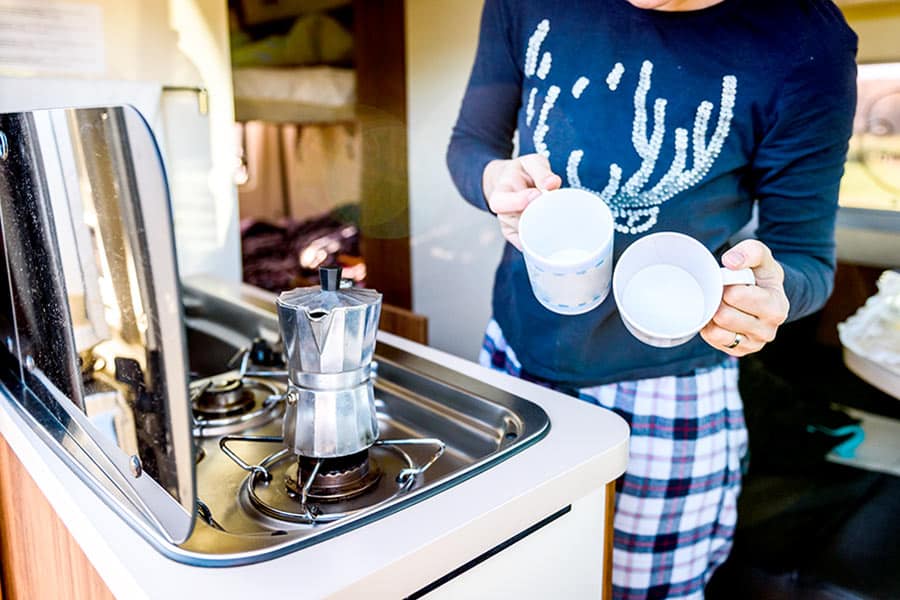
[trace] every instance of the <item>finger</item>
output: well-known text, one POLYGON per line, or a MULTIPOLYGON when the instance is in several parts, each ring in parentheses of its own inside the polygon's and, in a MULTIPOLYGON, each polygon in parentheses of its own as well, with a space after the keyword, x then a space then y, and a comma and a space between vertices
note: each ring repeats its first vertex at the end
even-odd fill
POLYGON ((540 154, 530 154, 519 157, 518 160, 525 172, 537 188, 543 191, 547 191, 559 188, 562 184, 561 178, 553 172, 547 157, 540 154))
POLYGON ((774 258, 769 248, 759 240, 749 239, 739 243, 725 253, 722 258, 723 265, 734 270, 745 268, 751 268, 757 281, 757 285, 764 287, 780 286, 783 282, 784 274, 782 267, 774 258))
POLYGON ((497 216, 502 226, 514 231, 518 231, 518 227, 521 216, 521 213, 502 213, 497 216))
POLYGON ((530 188, 535 189, 535 185, 531 179, 520 165, 513 168, 507 168, 502 171, 497 180, 494 189, 496 191, 520 191, 530 188))
POLYGON ((519 219, 518 215, 498 215, 498 219, 503 237, 516 247, 520 251, 522 250, 521 243, 518 232, 518 225, 519 219))
POLYGON ((494 191, 488 200, 489 209, 496 214, 507 213, 521 213, 527 205, 541 194, 540 190, 532 188, 522 190, 516 191, 494 191))
MULTIPOLYGON (((723 303, 713 317, 712 322, 725 331, 740 332, 746 337, 763 342, 773 341, 777 330, 776 326, 723 303)), ((733 338, 725 343, 730 343, 734 340, 733 338)))
POLYGON ((711 322, 700 331, 701 337, 710 345, 732 356, 739 357, 755 352, 761 349, 764 343, 751 337, 745 336, 742 332, 742 339, 739 345, 733 348, 728 348, 734 341, 736 336, 735 332, 724 329, 711 322))
POLYGON ((779 325, 785 321, 788 313, 789 306, 785 295, 774 290, 757 286, 743 285, 727 286, 723 294, 724 303, 770 324, 779 325))

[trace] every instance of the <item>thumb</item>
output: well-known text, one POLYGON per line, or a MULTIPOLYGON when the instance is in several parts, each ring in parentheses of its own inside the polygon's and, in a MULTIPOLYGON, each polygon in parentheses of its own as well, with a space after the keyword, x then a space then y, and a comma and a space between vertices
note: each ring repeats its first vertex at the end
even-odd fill
POLYGON ((526 174, 534 183, 535 187, 543 191, 547 191, 559 188, 562 183, 561 178, 553 172, 550 163, 546 156, 534 153, 519 157, 519 162, 526 174))
POLYGON ((759 285, 763 285, 767 283, 782 283, 784 274, 780 264, 776 261, 768 247, 758 240, 749 239, 741 242, 730 249, 722 256, 722 261, 725 266, 733 270, 748 268, 752 269, 759 285))

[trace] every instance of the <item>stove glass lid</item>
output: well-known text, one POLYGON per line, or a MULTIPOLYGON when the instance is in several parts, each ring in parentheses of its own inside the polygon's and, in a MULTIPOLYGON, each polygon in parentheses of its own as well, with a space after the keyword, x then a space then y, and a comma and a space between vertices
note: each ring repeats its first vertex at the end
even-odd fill
POLYGON ((194 523, 195 492, 184 329, 167 182, 156 139, 143 117, 132 107, 104 107, 0 114, 1 153, 0 168, 4 270, 0 270, 0 307, 13 307, 15 333, 11 333, 9 319, 0 316, 0 333, 16 341, 4 350, 16 355, 20 401, 38 397, 66 435, 75 438, 96 463, 118 471, 117 489, 133 498, 152 525, 162 530, 168 539, 179 543, 189 536, 194 523))

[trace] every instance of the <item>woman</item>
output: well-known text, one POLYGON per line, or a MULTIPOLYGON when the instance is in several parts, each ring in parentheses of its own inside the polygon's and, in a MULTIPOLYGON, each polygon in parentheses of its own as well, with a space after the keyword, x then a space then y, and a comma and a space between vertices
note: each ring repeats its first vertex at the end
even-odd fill
POLYGON ((856 37, 830 0, 486 0, 477 54, 448 152, 448 167, 461 194, 471 203, 496 215, 507 242, 494 282, 493 319, 487 329, 481 362, 617 411, 632 427, 629 467, 619 483, 615 520, 613 585, 616 598, 701 598, 705 583, 730 552, 746 435, 737 383, 736 358, 756 351, 773 339, 780 324, 820 309, 832 291, 835 262, 834 229, 838 193, 856 101, 856 37), (665 350, 644 345, 625 331, 611 297, 587 315, 561 316, 544 309, 532 295, 519 246, 516 226, 522 210, 543 191, 565 186, 592 190, 606 201, 616 218, 615 259, 634 240, 653 231, 676 230, 702 241, 729 269, 753 268, 757 285, 728 287, 714 319, 689 343, 665 350), (730 247, 729 240, 751 220, 754 202, 759 207, 756 236, 730 247))

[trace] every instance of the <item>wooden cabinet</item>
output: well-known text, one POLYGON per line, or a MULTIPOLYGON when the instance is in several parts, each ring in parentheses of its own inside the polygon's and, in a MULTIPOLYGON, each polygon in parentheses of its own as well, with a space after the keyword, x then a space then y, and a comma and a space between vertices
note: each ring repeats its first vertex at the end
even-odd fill
POLYGON ((106 600, 114 597, 42 493, 4 439, 0 436, 0 563, 2 567, 2 600, 106 600))

